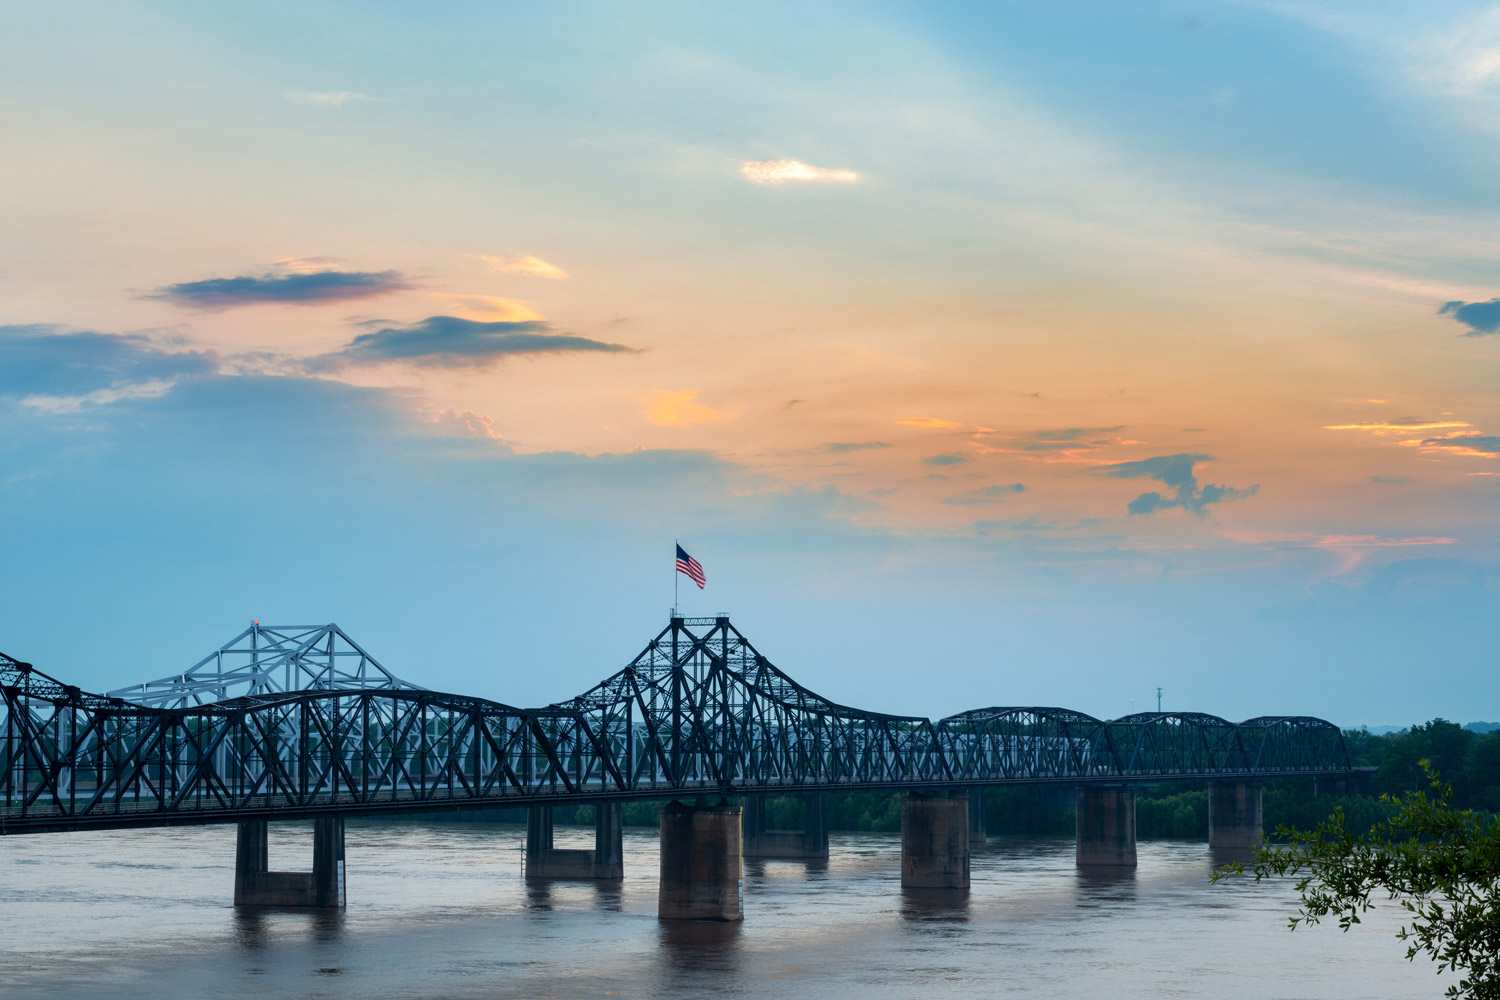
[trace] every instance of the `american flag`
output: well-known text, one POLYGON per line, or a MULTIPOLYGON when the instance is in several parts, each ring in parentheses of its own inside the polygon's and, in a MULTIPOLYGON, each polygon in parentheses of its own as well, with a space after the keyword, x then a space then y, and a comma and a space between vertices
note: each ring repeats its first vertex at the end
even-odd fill
POLYGON ((679 544, 676 548, 676 571, 688 575, 698 586, 700 590, 705 588, 706 578, 701 564, 687 553, 679 544))

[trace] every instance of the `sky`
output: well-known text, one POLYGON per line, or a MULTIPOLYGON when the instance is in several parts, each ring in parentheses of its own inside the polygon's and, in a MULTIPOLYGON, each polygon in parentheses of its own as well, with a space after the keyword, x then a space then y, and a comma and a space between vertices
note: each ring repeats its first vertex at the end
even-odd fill
POLYGON ((0 36, 0 650, 97 691, 180 671, 248 625, 337 623, 395 673, 420 685, 532 706, 570 698, 627 663, 666 623, 677 582, 686 615, 726 613, 763 654, 826 698, 864 708, 939 717, 984 705, 1058 705, 1109 718, 1156 707, 1226 716, 1314 714, 1346 726, 1499 719, 1500 517, 1500 5, 1266 2, 597 4, 112 3, 8 5, 0 36), (705 566, 706 590, 672 572, 675 540, 705 566))

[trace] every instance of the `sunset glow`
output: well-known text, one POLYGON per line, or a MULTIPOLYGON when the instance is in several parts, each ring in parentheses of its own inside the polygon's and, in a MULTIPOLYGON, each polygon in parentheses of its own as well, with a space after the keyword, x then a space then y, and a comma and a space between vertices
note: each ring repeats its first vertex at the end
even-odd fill
POLYGON ((1161 683, 1195 707, 1246 716, 1290 707, 1259 692, 1309 684, 1295 710, 1379 723, 1399 713, 1393 680, 1413 659, 1446 663, 1430 712, 1500 691, 1493 652, 1475 628, 1500 610, 1500 189, 1500 82, 1469 8, 1279 4, 1093 5, 1085 18, 1047 5, 587 6, 587 15, 539 4, 222 9, 192 4, 156 18, 88 3, 18 5, 0 36, 5 156, 0 164, 0 518, 8 545, 10 618, 32 641, 98 664, 114 631, 143 657, 165 619, 205 621, 189 652, 249 614, 362 624, 393 657, 427 655, 422 633, 452 652, 454 690, 547 703, 634 653, 674 600, 663 561, 675 538, 714 571, 694 612, 745 615, 809 681, 895 711, 1064 702, 1111 717, 1161 683), (960 676, 963 705, 910 678, 911 664, 960 676), (1377 677, 1360 704, 1342 702, 1355 667, 1377 677), (86 630, 68 624, 79 606, 109 609, 86 630))

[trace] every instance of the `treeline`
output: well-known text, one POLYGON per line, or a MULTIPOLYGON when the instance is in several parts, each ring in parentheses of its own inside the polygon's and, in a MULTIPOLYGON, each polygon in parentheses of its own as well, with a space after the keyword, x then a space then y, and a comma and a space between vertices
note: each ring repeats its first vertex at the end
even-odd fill
MULTIPOLYGON (((1392 808, 1378 799, 1384 793, 1395 795, 1426 785, 1419 761, 1429 759, 1453 786, 1456 805, 1500 813, 1500 730, 1479 734, 1440 718, 1396 733, 1373 734, 1361 729, 1344 732, 1353 765, 1376 768, 1373 774, 1356 782, 1354 787, 1316 789, 1311 778, 1266 781, 1263 800, 1264 828, 1269 835, 1279 824, 1310 829, 1341 806, 1352 830, 1363 831, 1391 814, 1392 808)), ((987 789, 982 797, 988 834, 1071 835, 1074 831, 1074 790, 1070 785, 987 789)), ((1168 782, 1137 788, 1137 835, 1141 838, 1207 839, 1208 829, 1208 788, 1207 783, 1168 782)), ((834 831, 899 832, 902 795, 898 792, 829 793, 828 823, 834 831)), ((795 830, 803 825, 804 805, 797 796, 777 796, 767 802, 768 827, 795 830)), ((526 822, 525 808, 426 813, 422 818, 470 822, 526 822)), ((657 826, 660 802, 625 802, 622 818, 626 826, 657 826)), ((554 823, 588 825, 595 821, 593 805, 554 806, 554 823)))
MULTIPOLYGON (((994 835, 1072 835, 1074 831, 1074 790, 1071 786, 992 788, 983 793, 987 833, 994 835)), ((1171 783, 1137 790, 1137 833, 1140 838, 1206 839, 1208 828, 1208 793, 1206 784, 1171 783)), ((1267 833, 1281 822, 1308 828, 1327 816, 1335 805, 1343 806, 1353 827, 1364 829, 1387 814, 1387 807, 1373 796, 1313 797, 1310 780, 1268 783, 1264 799, 1264 814, 1267 833)), ((829 794, 828 821, 832 831, 900 832, 902 793, 855 792, 829 794)), ((403 818, 426 821, 526 823, 525 808, 410 813, 403 818)), ((797 829, 803 827, 804 802, 796 796, 776 796, 766 801, 768 827, 775 829, 797 829)), ((660 802, 628 802, 621 809, 625 826, 656 827, 660 802)), ((556 825, 592 826, 596 815, 593 805, 554 805, 553 820, 556 825)))
POLYGON ((1426 787, 1427 780, 1419 764, 1422 759, 1430 760, 1444 780, 1453 786, 1455 804, 1460 807, 1500 812, 1500 729, 1481 734, 1443 719, 1434 720, 1393 734, 1376 735, 1363 730, 1345 732, 1345 742, 1356 766, 1373 766, 1377 769, 1371 782, 1373 792, 1393 795, 1426 787))

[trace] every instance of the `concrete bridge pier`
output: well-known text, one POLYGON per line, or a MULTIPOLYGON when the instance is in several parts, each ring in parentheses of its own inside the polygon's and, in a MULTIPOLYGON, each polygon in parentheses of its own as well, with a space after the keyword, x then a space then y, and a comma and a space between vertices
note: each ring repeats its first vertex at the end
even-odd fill
POLYGON ((623 846, 621 808, 618 802, 600 802, 595 804, 595 849, 560 849, 553 846, 554 828, 551 804, 528 807, 525 874, 528 879, 623 879, 623 846))
POLYGON ((902 804, 902 887, 909 888, 968 889, 970 885, 969 796, 966 792, 910 793, 906 795, 902 804))
POLYGON ((1076 789, 1076 865, 1081 868, 1094 867, 1134 868, 1137 863, 1135 811, 1135 790, 1129 787, 1083 785, 1076 789))
POLYGON ((273 872, 268 870, 268 823, 264 820, 243 821, 238 824, 234 905, 256 906, 340 908, 346 905, 344 820, 342 816, 316 818, 313 822, 313 870, 309 872, 273 872))
POLYGON ((743 920, 743 898, 741 808, 721 799, 717 805, 688 805, 675 801, 667 803, 660 811, 660 871, 658 917, 664 920, 694 919, 724 921, 743 920))
POLYGON ((971 848, 986 845, 987 839, 984 800, 984 789, 980 787, 974 787, 968 792, 969 800, 968 812, 969 830, 969 843, 971 848))
POLYGON ((1329 795, 1337 797, 1344 797, 1351 794, 1351 784, 1349 780, 1343 777, 1333 776, 1313 776, 1313 793, 1314 797, 1329 795))
POLYGON ((743 838, 742 853, 745 858, 826 859, 829 855, 826 792, 800 796, 805 808, 803 829, 797 830, 779 830, 769 828, 766 808, 771 795, 746 795, 743 810, 743 838))
POLYGON ((1263 788, 1259 783, 1246 781, 1229 782, 1212 782, 1209 787, 1209 843, 1211 848, 1245 849, 1254 847, 1261 839, 1263 834, 1262 799, 1263 788))

